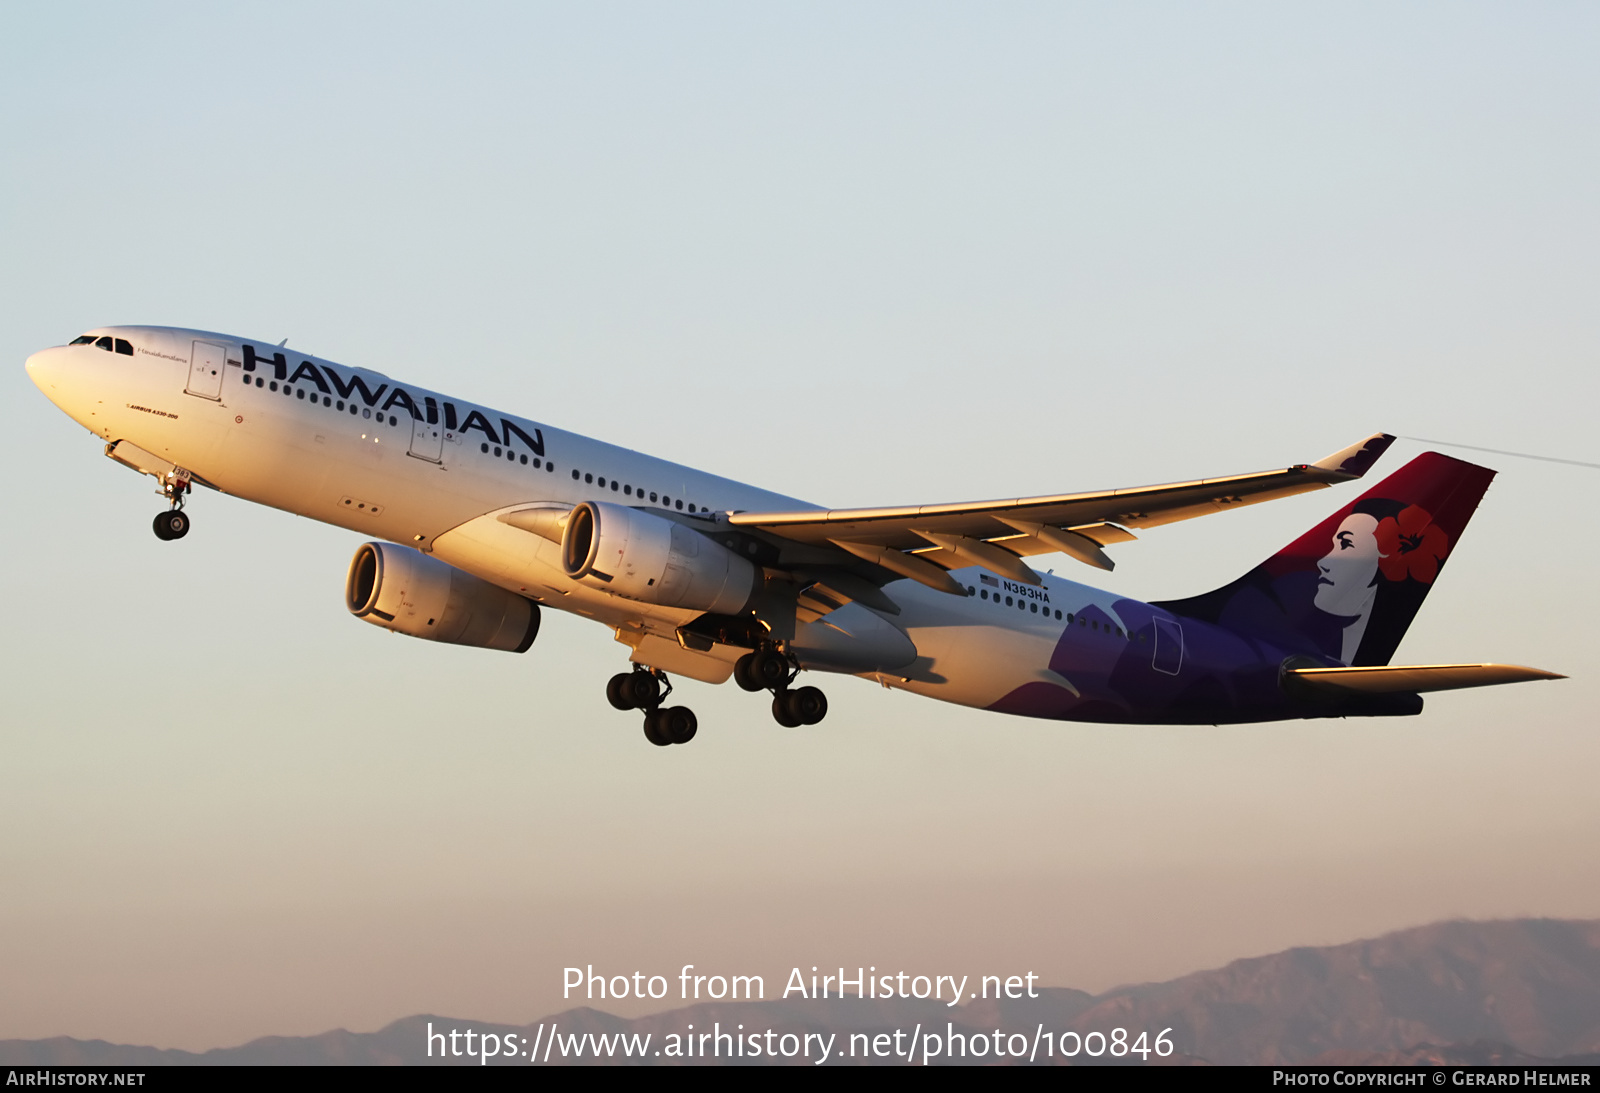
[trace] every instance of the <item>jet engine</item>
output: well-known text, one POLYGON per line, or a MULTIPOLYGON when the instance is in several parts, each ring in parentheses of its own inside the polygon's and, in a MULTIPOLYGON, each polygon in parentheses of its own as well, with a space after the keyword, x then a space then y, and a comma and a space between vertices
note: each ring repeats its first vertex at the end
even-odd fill
POLYGON ((356 617, 389 630, 432 641, 524 653, 534 641, 540 624, 540 608, 533 602, 409 547, 369 542, 359 547, 350 565, 345 592, 346 606, 356 617))
POLYGON ((562 565, 569 578, 635 601, 720 614, 738 614, 747 607, 762 583, 761 568, 694 529, 648 512, 611 503, 590 501, 578 504, 568 517, 561 544, 562 565))

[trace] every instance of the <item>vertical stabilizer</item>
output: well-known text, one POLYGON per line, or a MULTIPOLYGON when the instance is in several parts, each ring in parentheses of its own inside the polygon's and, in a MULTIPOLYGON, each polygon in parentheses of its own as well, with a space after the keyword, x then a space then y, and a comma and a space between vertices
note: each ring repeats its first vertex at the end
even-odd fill
POLYGON ((1353 665, 1387 665, 1496 472, 1433 452, 1425 452, 1233 583, 1203 595, 1157 605, 1179 615, 1202 619, 1291 649, 1353 665))

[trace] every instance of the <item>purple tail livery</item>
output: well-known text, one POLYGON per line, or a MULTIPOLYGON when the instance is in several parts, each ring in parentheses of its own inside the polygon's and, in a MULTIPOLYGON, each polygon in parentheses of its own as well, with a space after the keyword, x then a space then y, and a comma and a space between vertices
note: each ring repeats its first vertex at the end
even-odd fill
POLYGON ((1438 577, 1496 472, 1430 451, 1421 455, 1233 582, 1196 597, 1147 604, 1124 599, 1074 612, 1052 654, 1049 670, 1072 687, 1030 681, 1002 698, 993 708, 1036 716, 1089 721, 1165 723, 1230 723, 1324 716, 1413 714, 1422 710, 1421 691, 1555 677, 1550 673, 1501 665, 1442 665, 1384 669, 1438 577), (1096 641, 1104 633, 1127 635, 1121 642, 1096 641))

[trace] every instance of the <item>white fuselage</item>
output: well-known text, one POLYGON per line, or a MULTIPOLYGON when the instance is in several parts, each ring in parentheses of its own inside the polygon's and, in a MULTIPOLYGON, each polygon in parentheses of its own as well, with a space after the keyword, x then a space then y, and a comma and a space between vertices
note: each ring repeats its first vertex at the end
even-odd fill
MULTIPOLYGON (((538 503, 569 505, 595 499, 691 519, 715 538, 719 517, 733 511, 786 511, 813 508, 805 502, 420 388, 268 344, 200 331, 152 327, 121 327, 96 330, 132 346, 132 354, 83 344, 45 350, 28 359, 31 378, 67 413, 109 443, 130 445, 222 492, 425 551, 452 565, 547 606, 592 618, 613 628, 637 662, 717 683, 726 678, 740 648, 684 649, 676 632, 698 613, 625 599, 567 578, 556 543, 496 520, 497 513, 538 503)), ((916 648, 912 664, 870 672, 813 658, 807 667, 849 672, 943 700, 984 708, 1030 681, 1071 688, 1072 682, 1048 668, 1071 614, 1095 607, 1114 620, 1118 596, 1050 576, 1039 588, 1011 585, 988 596, 994 578, 975 568, 952 573, 963 585, 984 586, 985 596, 957 597, 903 579, 885 588, 903 612, 892 619, 856 604, 803 626, 849 630, 852 620, 902 630, 916 648)), ((813 644, 826 644, 830 633, 812 631, 813 644)))

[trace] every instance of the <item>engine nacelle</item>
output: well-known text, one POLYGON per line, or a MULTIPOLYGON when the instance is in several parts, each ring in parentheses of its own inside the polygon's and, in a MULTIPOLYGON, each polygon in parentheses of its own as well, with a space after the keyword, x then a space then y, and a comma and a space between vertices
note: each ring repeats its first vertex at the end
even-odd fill
POLYGON ((761 584, 762 576, 759 567, 694 529, 645 511, 608 502, 582 502, 570 512, 560 547, 565 574, 577 581, 635 601, 721 614, 739 614, 750 604, 761 584))
POLYGON ((541 618, 538 604, 408 547, 370 542, 357 549, 349 570, 345 594, 346 605, 354 616, 392 631, 432 641, 524 653, 536 638, 541 618))

